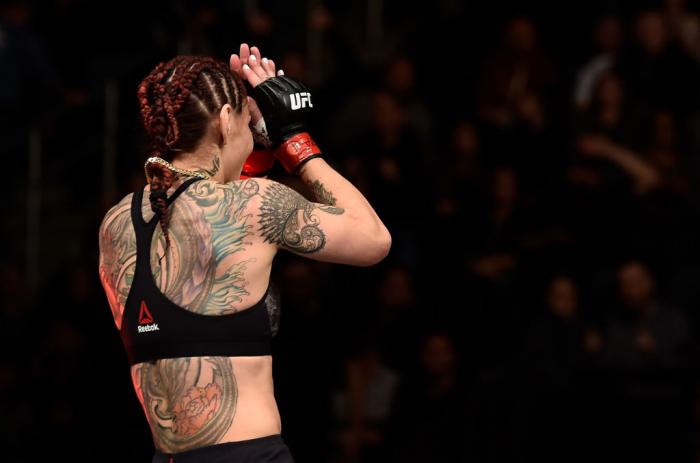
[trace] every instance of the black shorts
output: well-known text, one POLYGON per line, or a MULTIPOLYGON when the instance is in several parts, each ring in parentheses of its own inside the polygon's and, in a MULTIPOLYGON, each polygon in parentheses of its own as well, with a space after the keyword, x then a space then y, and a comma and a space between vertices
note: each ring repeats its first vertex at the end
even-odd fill
POLYGON ((224 443, 207 446, 172 454, 163 453, 156 450, 152 462, 157 463, 275 463, 295 463, 289 449, 279 434, 257 438, 224 443))

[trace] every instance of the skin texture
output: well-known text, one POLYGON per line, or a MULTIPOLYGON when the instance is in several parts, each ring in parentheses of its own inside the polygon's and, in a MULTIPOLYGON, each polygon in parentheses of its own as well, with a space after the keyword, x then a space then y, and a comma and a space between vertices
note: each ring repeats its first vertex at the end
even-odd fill
MULTIPOLYGON (((343 215, 342 209, 308 201, 298 193, 280 184, 249 179, 225 184, 204 180, 192 184, 171 206, 170 246, 164 258, 165 243, 160 227, 156 227, 151 248, 151 267, 157 286, 169 299, 187 310, 205 315, 218 316, 245 310, 257 300, 259 290, 252 294, 250 281, 258 280, 261 268, 268 272, 277 246, 305 255, 320 251, 327 241, 323 223, 324 217, 343 215)), ((186 357, 145 362, 132 366, 132 380, 152 431, 156 447, 170 453, 218 443, 234 423, 239 395, 232 357, 186 357)), ((100 230, 100 274, 117 326, 121 326, 121 318, 133 279, 136 263, 136 241, 130 215, 131 195, 128 195, 106 214, 100 230)), ((141 210, 145 220, 150 220, 153 216, 146 191, 141 210)))
MULTIPOLYGON (((212 179, 195 182, 168 207, 170 246, 166 249, 162 228, 156 227, 150 251, 150 264, 156 285, 166 297, 186 310, 213 317, 246 310, 258 301, 266 289, 274 256, 280 248, 318 260, 354 265, 373 265, 387 255, 391 242, 389 232, 361 193, 320 158, 312 159, 301 166, 299 174, 318 202, 311 202, 289 188, 266 179, 238 180, 243 164, 253 147, 249 108, 256 109, 249 101, 238 115, 228 103, 223 105, 217 117, 213 114, 211 129, 193 153, 179 153, 172 163, 177 167, 207 173, 212 179)), ((281 425, 273 394, 271 359, 267 356, 245 358, 204 356, 150 361, 131 366, 132 382, 150 425, 156 447, 162 452, 173 453, 213 444, 280 433, 281 425)), ((136 261, 136 242, 129 209, 133 197, 129 194, 106 214, 99 232, 100 258, 99 273, 117 328, 121 326, 124 307, 133 279, 136 261)), ((241 74, 253 86, 275 74, 274 62, 262 59, 257 48, 242 44, 240 55, 231 56, 231 71, 241 74)), ((145 221, 153 218, 146 189, 141 210, 145 221)), ((174 182, 167 193, 171 195, 180 183, 180 179, 174 182)))

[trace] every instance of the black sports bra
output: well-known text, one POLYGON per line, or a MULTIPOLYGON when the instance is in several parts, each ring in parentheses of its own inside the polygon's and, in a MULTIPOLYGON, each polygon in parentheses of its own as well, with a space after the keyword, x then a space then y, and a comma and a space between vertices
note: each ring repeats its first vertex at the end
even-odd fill
MULTIPOLYGON (((131 365, 151 360, 180 357, 213 356, 254 356, 271 354, 271 337, 276 333, 279 307, 277 294, 272 286, 268 286, 264 296, 252 307, 232 314, 217 316, 204 315, 190 311, 170 301, 156 285, 150 266, 151 241, 158 222, 157 216, 146 222, 142 216, 143 188, 134 192, 131 207, 131 215, 136 237, 137 249, 136 269, 123 314, 120 334, 131 365)), ((167 200, 168 204, 172 203, 187 187, 199 179, 195 178, 184 181, 167 200)))

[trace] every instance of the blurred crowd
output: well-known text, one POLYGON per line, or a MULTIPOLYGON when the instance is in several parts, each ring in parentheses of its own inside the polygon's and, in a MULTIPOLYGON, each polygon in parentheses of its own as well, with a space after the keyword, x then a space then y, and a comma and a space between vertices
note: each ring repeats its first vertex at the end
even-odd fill
MULTIPOLYGON (((148 461, 153 450, 147 425, 131 387, 127 362, 97 275, 97 228, 108 206, 143 184, 144 137, 138 122, 135 87, 154 65, 177 54, 213 55, 225 61, 242 41, 257 45, 289 75, 305 81, 314 93, 313 134, 330 162, 368 197, 393 234, 390 256, 377 267, 357 269, 279 255, 272 277, 281 290, 281 326, 275 342, 275 387, 283 422, 283 435, 298 462, 664 461, 700 462, 700 380, 697 373, 700 321, 700 116, 700 16, 695 4, 681 0, 634 2, 466 2, 443 0, 424 2, 235 1, 91 2, 84 0, 0 1, 0 137, 6 170, 3 235, 8 250, 0 262, 2 347, 6 353, 0 361, 0 433, 11 462, 66 455, 69 461, 148 461), (31 217, 28 184, 32 151, 41 153, 38 277, 27 264, 31 217)), ((277 170, 273 177, 307 194, 302 185, 277 170)))

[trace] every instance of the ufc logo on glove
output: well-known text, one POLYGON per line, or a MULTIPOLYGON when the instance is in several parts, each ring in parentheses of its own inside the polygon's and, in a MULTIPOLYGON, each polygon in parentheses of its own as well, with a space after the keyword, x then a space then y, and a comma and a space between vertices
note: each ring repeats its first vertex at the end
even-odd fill
POLYGON ((292 110, 298 110, 296 109, 306 108, 308 102, 308 107, 313 107, 311 100, 311 92, 301 92, 299 93, 294 93, 289 95, 290 99, 291 107, 292 110))

